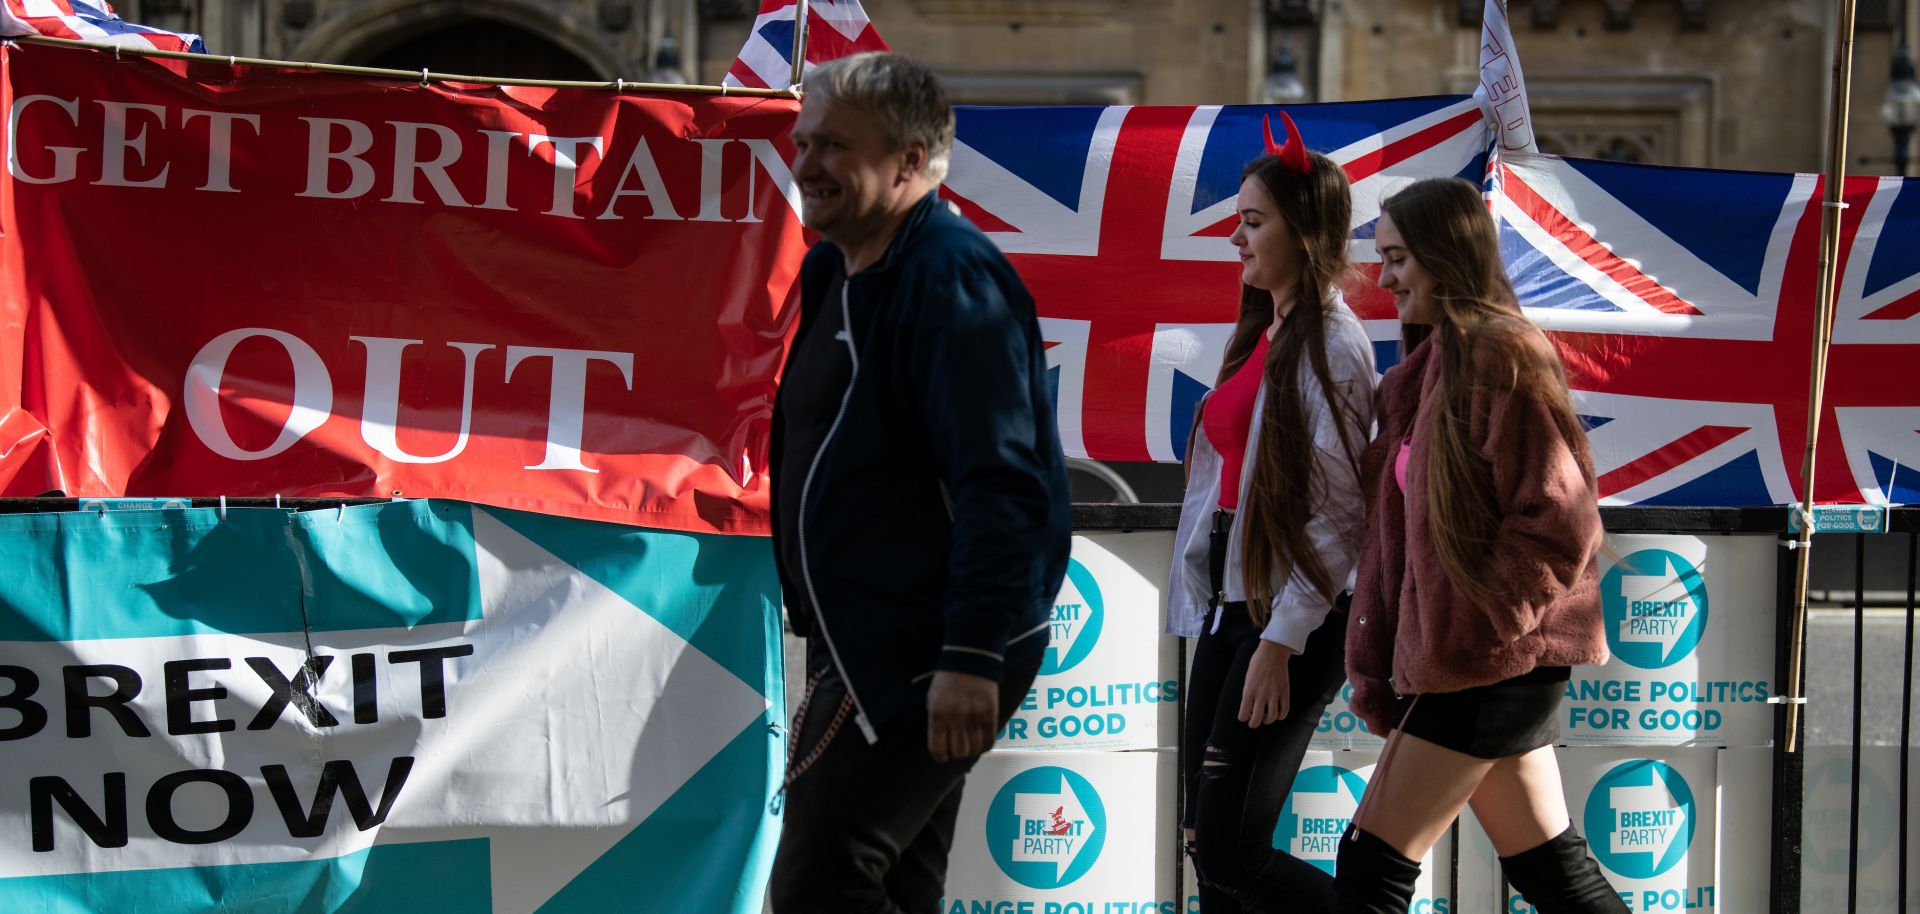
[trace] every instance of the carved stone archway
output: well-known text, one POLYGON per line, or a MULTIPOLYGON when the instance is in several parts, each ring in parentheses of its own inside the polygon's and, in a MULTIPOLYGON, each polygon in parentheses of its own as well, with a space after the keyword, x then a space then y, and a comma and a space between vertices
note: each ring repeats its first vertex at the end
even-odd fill
MULTIPOLYGON (((569 78, 611 80, 625 68, 619 52, 583 22, 554 14, 551 4, 523 0, 380 0, 341 16, 327 18, 289 50, 291 59, 367 65, 384 60, 388 52, 411 43, 429 42, 435 33, 471 34, 509 30, 525 33, 531 47, 543 44, 578 61, 583 67, 569 78)), ((524 76, 518 73, 495 72, 465 74, 488 76, 524 76)))

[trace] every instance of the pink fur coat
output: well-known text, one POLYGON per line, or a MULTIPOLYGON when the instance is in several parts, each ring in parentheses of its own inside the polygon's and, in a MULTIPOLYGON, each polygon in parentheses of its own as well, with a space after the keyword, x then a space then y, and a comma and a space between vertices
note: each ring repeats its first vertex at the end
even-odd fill
MULTIPOLYGON (((1435 395, 1447 347, 1462 344, 1438 331, 1385 376, 1377 396, 1380 433, 1363 456, 1362 479, 1368 505, 1366 539, 1360 559, 1346 646, 1352 707, 1375 733, 1384 734, 1398 724, 1393 715, 1395 695, 1456 691, 1521 675, 1537 667, 1603 663, 1607 657, 1594 557, 1603 537, 1585 436, 1570 441, 1560 433, 1548 409, 1520 385, 1490 344, 1473 346, 1470 354, 1475 390, 1470 409, 1470 435, 1491 468, 1500 526, 1483 558, 1482 580, 1499 595, 1490 605, 1478 605, 1451 585, 1428 532, 1427 473, 1435 395), (1410 435, 1405 498, 1393 475, 1393 456, 1410 435)), ((1557 357, 1539 330, 1517 321, 1487 329, 1506 336, 1540 368, 1557 357)))

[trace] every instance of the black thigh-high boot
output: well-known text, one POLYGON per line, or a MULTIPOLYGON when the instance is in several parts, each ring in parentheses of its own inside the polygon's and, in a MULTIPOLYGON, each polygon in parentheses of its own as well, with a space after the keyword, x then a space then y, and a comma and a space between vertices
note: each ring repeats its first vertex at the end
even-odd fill
POLYGON ((1571 824, 1565 831, 1541 845, 1510 857, 1500 858, 1507 881, 1542 914, 1625 914, 1629 910, 1590 854, 1587 843, 1571 824))
POLYGON ((1416 881, 1421 869, 1420 863, 1407 858, 1383 840, 1350 824, 1338 849, 1335 880, 1336 914, 1406 914, 1416 889, 1416 881))

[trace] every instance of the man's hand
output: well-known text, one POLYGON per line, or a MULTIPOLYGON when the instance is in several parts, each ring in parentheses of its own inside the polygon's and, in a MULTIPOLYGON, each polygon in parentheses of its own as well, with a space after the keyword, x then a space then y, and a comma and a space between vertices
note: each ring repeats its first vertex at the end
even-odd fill
POLYGON ((1289 675, 1288 668, 1290 658, 1294 655, 1293 649, 1277 642, 1261 640, 1250 659, 1245 678, 1242 699, 1237 718, 1251 727, 1258 727, 1285 719, 1290 711, 1289 675))
POLYGON ((936 763, 971 758, 990 749, 996 736, 999 686, 994 680, 971 674, 952 671, 939 671, 933 676, 927 700, 928 720, 927 744, 930 755, 936 763))

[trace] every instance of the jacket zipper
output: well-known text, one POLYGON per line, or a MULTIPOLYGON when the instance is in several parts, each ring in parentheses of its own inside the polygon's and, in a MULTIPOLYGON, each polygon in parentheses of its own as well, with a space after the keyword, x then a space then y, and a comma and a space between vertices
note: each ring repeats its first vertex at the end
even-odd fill
POLYGON ((815 454, 804 481, 801 494, 798 527, 802 578, 814 616, 813 620, 828 647, 829 655, 854 705, 856 724, 869 745, 877 744, 877 733, 869 721, 829 632, 811 574, 808 558, 806 520, 811 486, 826 452, 846 413, 859 369, 857 345, 853 335, 850 316, 849 293, 852 277, 848 276, 842 281, 841 307, 844 333, 852 365, 852 371, 839 410, 815 454))
POLYGON ((938 480, 938 488, 948 516, 950 524, 955 520, 956 516, 954 500, 944 479, 938 480))

